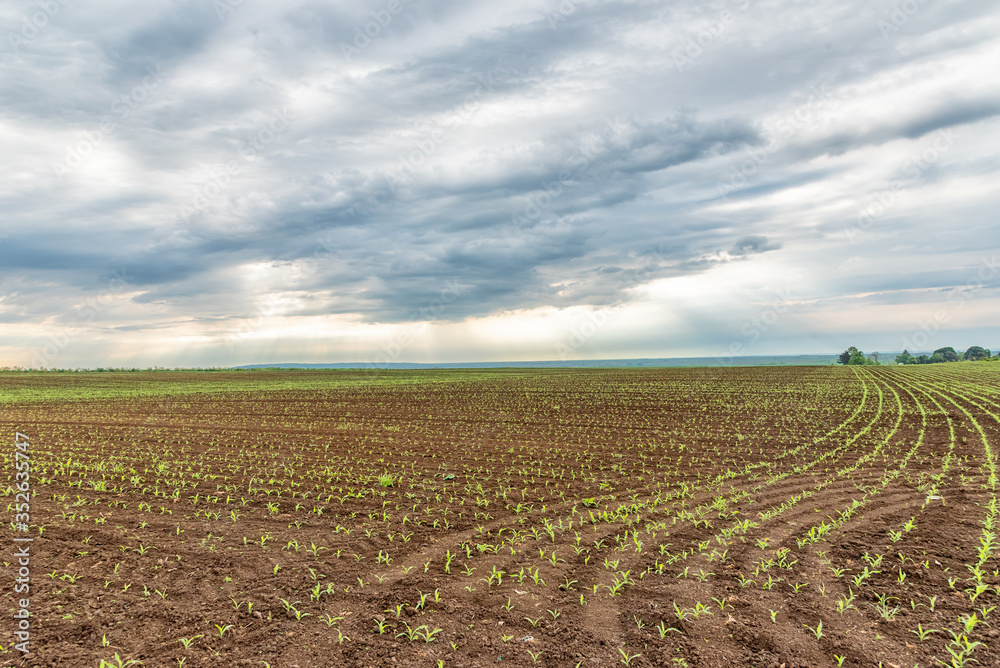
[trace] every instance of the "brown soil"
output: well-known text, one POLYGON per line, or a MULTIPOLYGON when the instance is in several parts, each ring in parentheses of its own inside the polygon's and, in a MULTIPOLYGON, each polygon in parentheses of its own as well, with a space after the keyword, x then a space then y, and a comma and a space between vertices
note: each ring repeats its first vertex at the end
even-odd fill
MULTIPOLYGON (((983 620, 965 635, 979 666, 1000 665, 997 559, 991 552, 980 568, 987 589, 976 597, 972 575, 994 491, 989 479, 992 452, 1000 453, 1000 368, 965 363, 942 370, 836 368, 439 372, 288 372, 0 375, 0 388, 20 394, 0 415, 10 445, 4 451, 7 503, 14 504, 14 430, 32 437, 31 653, 26 657, 12 647, 13 584, 3 586, 0 661, 7 666, 95 667, 116 657, 149 667, 204 666, 544 666, 837 666, 931 666, 946 659, 967 614, 983 620), (435 632, 427 639, 405 637, 408 629, 435 632), (839 613, 836 603, 853 594, 852 606, 839 613), (917 628, 938 630, 920 639, 917 628)), ((4 556, 2 580, 12 584, 18 567, 4 556)))

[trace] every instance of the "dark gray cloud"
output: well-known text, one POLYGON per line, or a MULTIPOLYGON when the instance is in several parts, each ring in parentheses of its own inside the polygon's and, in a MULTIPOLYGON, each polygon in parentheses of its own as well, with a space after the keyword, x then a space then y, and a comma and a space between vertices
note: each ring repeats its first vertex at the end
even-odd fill
POLYGON ((764 252, 781 248, 781 243, 769 241, 766 236, 755 235, 751 235, 738 240, 729 251, 729 254, 735 256, 745 256, 764 252))

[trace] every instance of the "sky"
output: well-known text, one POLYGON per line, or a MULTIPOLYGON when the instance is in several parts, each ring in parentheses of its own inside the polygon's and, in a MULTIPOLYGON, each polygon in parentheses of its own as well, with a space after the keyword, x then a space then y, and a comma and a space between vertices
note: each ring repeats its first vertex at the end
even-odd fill
POLYGON ((839 352, 852 344, 866 351, 1000 345, 1000 7, 994 0, 816 1, 378 0, 265 2, 261 0, 45 0, 0 2, 0 365, 57 368, 116 366, 220 366, 276 362, 454 362, 707 356, 728 364, 745 355, 839 352))

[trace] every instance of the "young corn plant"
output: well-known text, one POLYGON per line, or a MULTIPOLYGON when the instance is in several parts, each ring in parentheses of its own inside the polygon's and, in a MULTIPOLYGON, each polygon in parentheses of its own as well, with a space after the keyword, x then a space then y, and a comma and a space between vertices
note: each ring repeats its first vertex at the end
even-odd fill
POLYGON ((633 655, 629 655, 627 651, 621 648, 618 648, 618 651, 621 656, 621 660, 620 662, 626 666, 630 666, 632 661, 642 656, 638 653, 633 655))

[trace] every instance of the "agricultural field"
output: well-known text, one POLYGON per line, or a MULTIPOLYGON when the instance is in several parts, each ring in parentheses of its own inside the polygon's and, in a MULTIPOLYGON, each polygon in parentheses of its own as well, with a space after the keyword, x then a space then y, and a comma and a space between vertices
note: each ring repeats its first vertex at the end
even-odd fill
POLYGON ((120 667, 270 666, 276 668, 335 666, 785 666, 1000 666, 1000 593, 996 454, 1000 451, 1000 365, 961 363, 918 367, 871 367, 402 371, 277 371, 0 374, 0 418, 5 436, 1 485, 9 518, 3 554, 0 660, 6 666, 120 667), (31 654, 14 649, 17 565, 13 538, 31 536, 31 654), (30 437, 30 522, 26 534, 15 525, 19 507, 15 431, 30 437))

